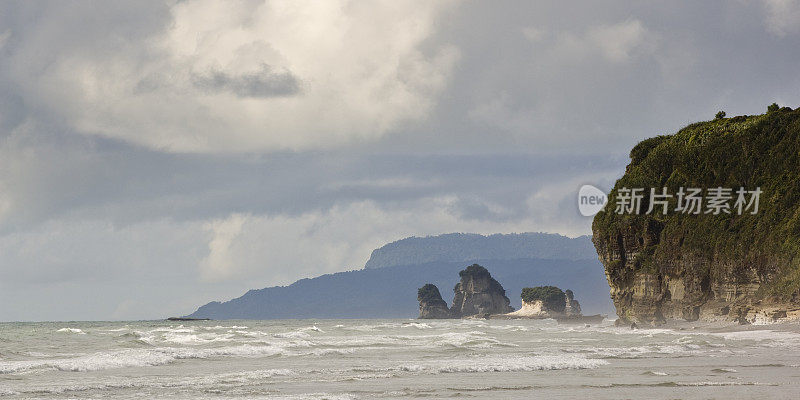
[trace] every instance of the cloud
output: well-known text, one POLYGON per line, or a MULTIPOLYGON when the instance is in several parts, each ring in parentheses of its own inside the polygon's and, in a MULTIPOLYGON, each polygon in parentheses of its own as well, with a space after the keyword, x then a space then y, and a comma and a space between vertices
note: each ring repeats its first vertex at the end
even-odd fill
MULTIPOLYGON (((158 30, 128 40, 116 27, 94 40, 100 43, 59 50, 57 31, 43 31, 40 36, 51 34, 47 52, 37 55, 41 42, 28 40, 16 46, 10 57, 18 64, 43 66, 16 70, 16 79, 27 88, 25 101, 45 107, 80 133, 110 137, 164 151, 205 153, 324 149, 364 140, 374 140, 395 129, 426 117, 447 85, 459 52, 446 44, 422 46, 434 32, 441 14, 452 2, 361 2, 344 0, 327 2, 272 0, 264 2, 240 1, 221 3, 203 0, 176 2, 168 9, 170 21, 158 30)), ((83 29, 77 24, 60 26, 65 31, 83 29)))
POLYGON ((534 43, 541 41, 545 37, 546 33, 543 29, 535 27, 529 27, 531 26, 522 28, 522 33, 526 39, 534 43))
POLYGON ((587 35, 588 40, 599 48, 603 57, 612 62, 624 62, 629 60, 634 52, 638 50, 650 50, 651 48, 647 38, 648 33, 640 20, 629 20, 623 22, 611 25, 603 25, 596 27, 590 29, 587 35))
MULTIPOLYGON (((338 205, 326 210, 311 211, 294 216, 278 214, 268 215, 248 215, 232 214, 227 218, 214 221, 207 226, 214 234, 209 243, 209 252, 201 264, 200 273, 203 279, 218 281, 233 279, 261 282, 258 286, 286 284, 307 276, 363 267, 372 250, 388 242, 410 236, 422 236, 453 232, 472 232, 483 233, 531 231, 542 225, 543 215, 577 214, 575 199, 577 191, 576 187, 563 193, 553 194, 550 203, 538 202, 535 214, 528 211, 517 218, 487 218, 480 213, 465 218, 464 200, 454 196, 428 197, 401 204, 383 204, 367 200, 338 205), (562 198, 569 199, 570 210, 561 209, 562 198)), ((574 236, 587 233, 585 226, 589 220, 583 217, 583 224, 563 223, 561 232, 574 236)), ((471 205, 467 200, 466 211, 471 211, 471 205)))
POLYGON ((205 225, 214 235, 208 245, 209 253, 201 262, 201 275, 203 279, 212 282, 226 279, 235 273, 239 263, 238 260, 232 257, 232 245, 242 233, 243 226, 248 217, 241 214, 234 214, 223 220, 215 220, 205 225))
POLYGON ((2 50, 11 35, 11 31, 9 30, 3 31, 5 32, 0 33, 0 50, 2 50))
POLYGON ((794 34, 800 32, 800 1, 796 0, 763 0, 766 11, 766 26, 768 31, 774 35, 782 37, 790 34, 794 34))

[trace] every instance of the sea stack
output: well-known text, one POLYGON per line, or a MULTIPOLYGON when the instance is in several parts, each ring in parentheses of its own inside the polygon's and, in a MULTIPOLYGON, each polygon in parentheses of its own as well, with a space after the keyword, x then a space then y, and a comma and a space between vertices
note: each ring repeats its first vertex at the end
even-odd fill
POLYGON ((580 305, 578 301, 574 299, 574 294, 571 289, 564 290, 565 296, 565 305, 564 314, 567 316, 582 316, 580 305))
POLYGON ((497 318, 529 318, 536 319, 553 318, 557 316, 565 316, 565 311, 566 307, 569 302, 568 298, 562 290, 554 286, 540 286, 531 288, 523 288, 521 295, 522 305, 521 309, 507 314, 497 316, 497 318))
POLYGON ((510 300, 506 296, 505 291, 500 283, 493 278, 487 269, 477 264, 474 264, 459 272, 461 279, 454 289, 455 294, 453 305, 450 310, 454 317, 486 316, 493 314, 502 314, 512 312, 514 308, 510 307, 510 300))
POLYGON ((417 298, 419 302, 419 319, 443 319, 452 318, 451 313, 446 303, 442 298, 439 289, 434 285, 429 283, 418 289, 418 294, 417 298))

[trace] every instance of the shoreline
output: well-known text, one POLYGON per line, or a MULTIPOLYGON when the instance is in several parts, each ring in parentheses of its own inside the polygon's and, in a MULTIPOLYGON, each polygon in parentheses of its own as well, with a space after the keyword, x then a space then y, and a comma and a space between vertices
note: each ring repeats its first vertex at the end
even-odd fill
MULTIPOLYGON (((758 331, 771 331, 788 332, 800 334, 800 320, 792 320, 753 324, 739 324, 735 322, 721 321, 686 321, 670 320, 663 324, 655 326, 648 325, 642 326, 637 326, 634 330, 642 330, 663 329, 675 331, 691 331, 705 333, 722 333, 735 332, 758 331)), ((625 326, 620 326, 620 328, 625 328, 625 326)))

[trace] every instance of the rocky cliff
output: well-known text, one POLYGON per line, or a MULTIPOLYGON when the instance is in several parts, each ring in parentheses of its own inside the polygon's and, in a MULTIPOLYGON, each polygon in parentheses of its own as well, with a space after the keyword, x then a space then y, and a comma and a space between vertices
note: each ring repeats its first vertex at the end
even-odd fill
POLYGON ((485 268, 476 263, 459 272, 461 279, 454 289, 455 296, 450 311, 455 317, 464 317, 476 315, 499 314, 507 313, 513 310, 502 286, 490 274, 485 268))
POLYGON ((434 284, 427 284, 418 290, 418 294, 417 298, 419 302, 419 319, 445 319, 453 317, 446 303, 442 298, 439 290, 434 284))
POLYGON ((670 320, 726 320, 744 323, 792 318, 800 315, 800 178, 800 110, 771 106, 765 115, 724 118, 692 124, 673 135, 660 136, 643 141, 633 148, 625 175, 618 180, 610 194, 607 209, 596 215, 593 224, 593 241, 605 270, 620 323, 660 324, 670 320), (708 188, 731 188, 730 210, 714 213, 704 201, 698 214, 679 211, 677 194, 681 188, 700 188, 707 198, 708 188), (644 188, 645 195, 639 211, 618 213, 615 207, 621 203, 621 188, 644 188), (741 188, 762 191, 757 212, 752 208, 740 214, 735 207, 736 191, 741 188), (669 198, 665 214, 661 203, 649 214, 649 188, 665 189, 675 197, 669 198))

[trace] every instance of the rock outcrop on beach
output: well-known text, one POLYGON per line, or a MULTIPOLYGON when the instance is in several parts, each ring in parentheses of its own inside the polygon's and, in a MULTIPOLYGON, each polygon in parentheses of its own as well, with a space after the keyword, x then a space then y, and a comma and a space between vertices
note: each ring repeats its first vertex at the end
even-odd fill
POLYGON ((452 314, 449 309, 446 303, 442 298, 439 290, 434 284, 426 284, 418 290, 418 294, 417 298, 419 302, 419 319, 442 319, 453 318, 452 314))
POLYGON ((473 264, 458 273, 461 279, 454 289, 455 296, 450 311, 456 317, 482 316, 494 314, 501 314, 513 311, 508 298, 501 284, 493 278, 487 269, 477 264, 473 264))
POLYGON ((673 135, 660 136, 643 141, 632 149, 630 162, 623 177, 618 180, 610 194, 607 209, 596 215, 593 224, 593 241, 605 270, 620 324, 658 325, 670 320, 736 321, 740 323, 765 322, 800 317, 800 111, 774 106, 764 115, 723 118, 692 124, 673 135), (729 212, 709 213, 706 205, 698 214, 676 211, 677 199, 671 198, 665 215, 657 205, 657 212, 647 213, 649 202, 649 188, 665 189, 674 195, 682 188, 701 188, 706 195, 709 188, 732 188, 729 212), (646 193, 639 212, 616 213, 621 188, 644 188, 646 193), (751 208, 740 214, 735 208, 736 193, 741 187, 748 191, 761 190, 757 213, 751 208))

